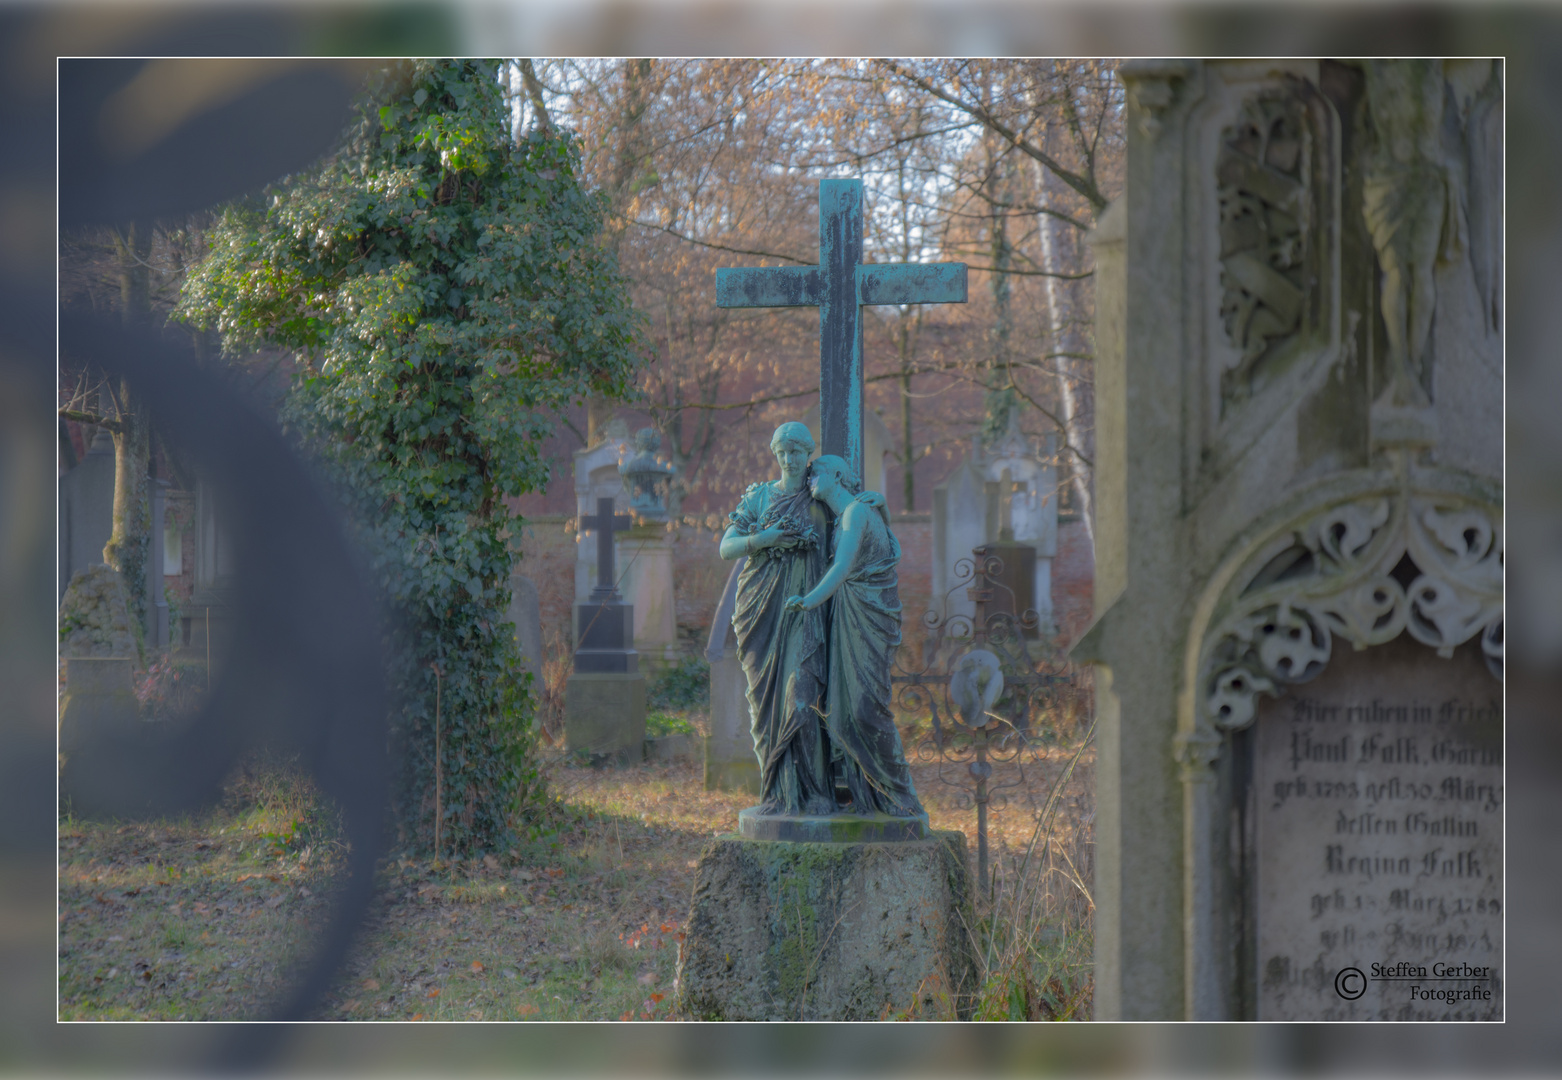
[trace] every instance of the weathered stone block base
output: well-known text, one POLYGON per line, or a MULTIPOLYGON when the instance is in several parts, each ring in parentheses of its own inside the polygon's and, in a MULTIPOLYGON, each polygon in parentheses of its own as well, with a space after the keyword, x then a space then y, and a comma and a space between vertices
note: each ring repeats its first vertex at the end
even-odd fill
POLYGON ((570 752, 587 756, 594 762, 632 763, 642 760, 645 735, 645 676, 641 673, 591 673, 575 672, 569 677, 566 688, 565 717, 566 744, 570 752))
POLYGON ((971 939, 972 919, 964 834, 942 831, 925 840, 894 843, 828 844, 755 841, 728 835, 714 839, 700 858, 691 910, 679 956, 676 1001, 679 1015, 696 1020, 876 1020, 911 1009, 930 1018, 967 1018, 979 982, 971 939))

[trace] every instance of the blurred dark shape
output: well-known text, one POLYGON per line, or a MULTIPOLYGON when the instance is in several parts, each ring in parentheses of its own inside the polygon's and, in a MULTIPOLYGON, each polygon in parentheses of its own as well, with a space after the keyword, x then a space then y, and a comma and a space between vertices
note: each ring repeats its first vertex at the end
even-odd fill
MULTIPOLYGON (((232 634, 212 693, 195 719, 163 739, 102 740, 72 755, 72 810, 80 815, 143 819, 191 812, 214 804, 242 751, 259 744, 294 753, 343 815, 350 852, 327 926, 273 1018, 304 1019, 328 987, 370 902, 388 789, 384 730, 386 706, 373 595, 350 554, 338 517, 269 421, 249 409, 224 382, 196 362, 188 335, 164 334, 75 310, 60 313, 61 355, 70 366, 90 366, 125 378, 142 393, 164 438, 195 460, 222 494, 236 555, 232 634)), ((60 217, 63 228, 181 215, 251 189, 318 158, 343 129, 362 68, 303 61, 66 60, 60 63, 60 217)), ((259 1028, 241 1028, 227 1045, 226 1064, 253 1063, 278 1041, 259 1028)))
POLYGON ((161 739, 102 740, 73 754, 72 812, 89 817, 134 818, 174 816, 212 806, 242 751, 259 743, 294 752, 344 816, 350 848, 346 881, 308 973, 275 1018, 301 1019, 326 988, 370 899, 388 789, 385 756, 386 708, 374 597, 348 549, 337 514, 268 420, 247 408, 230 387, 196 363, 188 340, 125 327, 115 320, 67 310, 61 315, 61 354, 71 366, 91 364, 136 386, 158 418, 160 435, 199 462, 216 489, 226 494, 223 517, 235 549, 231 640, 219 659, 213 693, 189 725, 161 739))
POLYGON ((59 73, 60 158, 59 217, 62 232, 85 225, 180 217, 255 189, 307 166, 328 150, 347 122, 351 101, 362 80, 361 65, 309 60, 86 60, 60 60, 59 73))

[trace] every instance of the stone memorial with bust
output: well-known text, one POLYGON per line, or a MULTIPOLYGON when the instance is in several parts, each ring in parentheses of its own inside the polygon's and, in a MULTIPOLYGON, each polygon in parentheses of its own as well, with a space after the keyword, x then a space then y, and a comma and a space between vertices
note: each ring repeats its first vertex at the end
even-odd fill
POLYGON ((760 804, 740 812, 736 833, 715 837, 701 857, 678 967, 677 1009, 690 1018, 741 1020, 802 1019, 866 1020, 945 999, 957 1015, 968 1015, 976 979, 964 834, 932 832, 913 785, 889 707, 890 663, 901 636, 896 567, 901 555, 879 495, 862 493, 862 304, 964 301, 964 265, 862 265, 861 181, 828 179, 820 184, 820 265, 718 271, 718 305, 820 307, 822 456, 810 464, 816 441, 802 422, 781 424, 770 443, 781 477, 746 489, 720 542, 723 558, 744 560, 735 577, 731 618, 759 771, 760 804))

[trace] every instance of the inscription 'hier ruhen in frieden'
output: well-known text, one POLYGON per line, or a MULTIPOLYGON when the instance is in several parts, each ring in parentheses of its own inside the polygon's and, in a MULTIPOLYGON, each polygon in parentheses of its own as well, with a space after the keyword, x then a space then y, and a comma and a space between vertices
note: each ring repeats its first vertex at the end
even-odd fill
POLYGON ((1500 686, 1465 649, 1448 661, 1404 641, 1335 659, 1317 680, 1260 707, 1255 734, 1254 808, 1257 863, 1257 1009, 1260 1019, 1498 1020, 1502 1018, 1502 770, 1500 686), (1484 971, 1482 979, 1457 975, 1411 982, 1369 973, 1381 971, 1398 964, 1414 970, 1484 971), (1366 974, 1343 994, 1335 977, 1352 967, 1366 974))

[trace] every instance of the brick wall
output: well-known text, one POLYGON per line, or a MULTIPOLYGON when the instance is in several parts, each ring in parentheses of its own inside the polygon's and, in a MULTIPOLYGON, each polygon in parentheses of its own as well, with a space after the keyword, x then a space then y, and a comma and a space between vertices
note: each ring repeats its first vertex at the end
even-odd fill
MULTIPOLYGON (((574 597, 575 534, 570 516, 554 514, 525 518, 519 548, 522 556, 516 569, 537 584, 544 635, 556 630, 567 634, 574 597)), ((679 633, 702 646, 732 564, 718 557, 719 533, 684 525, 672 543, 679 633)), ((1089 626, 1092 616, 1093 559, 1084 523, 1076 520, 1060 522, 1058 550, 1052 569, 1054 616, 1069 642, 1074 641, 1089 626)), ((932 524, 929 513, 892 514, 892 528, 903 550, 899 571, 900 595, 906 620, 918 619, 930 605, 932 524)))
POLYGON ((1089 627, 1093 618, 1093 554, 1088 532, 1082 519, 1059 521, 1058 552, 1052 567, 1052 590, 1055 621, 1065 641, 1072 645, 1089 627))

